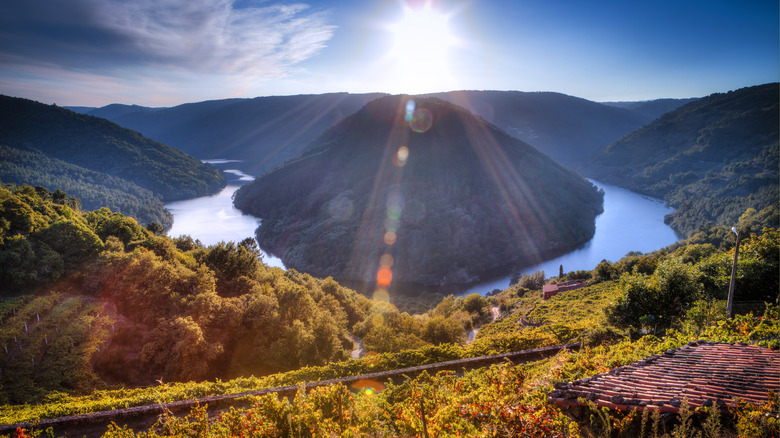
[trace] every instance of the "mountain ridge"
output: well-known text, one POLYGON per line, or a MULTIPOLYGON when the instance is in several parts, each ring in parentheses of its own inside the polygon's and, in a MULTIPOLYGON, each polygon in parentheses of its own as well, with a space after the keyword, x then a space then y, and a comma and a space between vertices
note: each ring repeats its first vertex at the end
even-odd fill
POLYGON ((603 181, 619 185, 633 191, 666 200, 676 211, 667 217, 667 222, 679 231, 689 235, 702 227, 734 223, 750 208, 760 212, 768 208, 763 214, 777 217, 778 181, 779 96, 780 88, 777 82, 707 96, 686 104, 604 147, 587 166, 585 174, 599 174, 603 181))
MULTIPOLYGON (((245 160, 237 165, 248 174, 259 175, 298 157, 317 136, 373 99, 387 95, 382 93, 357 94, 341 93, 314 95, 270 96, 189 103, 167 108, 153 108, 114 104, 91 110, 89 114, 103 117, 204 159, 224 158, 245 160), (284 115, 291 120, 301 120, 300 125, 285 120, 284 115), (220 123, 225 126, 213 128, 220 123)), ((665 104, 636 102, 637 110, 599 103, 561 93, 548 92, 494 91, 463 90, 421 95, 442 98, 467 109, 566 165, 578 170, 582 160, 602 147, 657 117, 662 108, 672 108, 680 102, 664 98, 665 104)))

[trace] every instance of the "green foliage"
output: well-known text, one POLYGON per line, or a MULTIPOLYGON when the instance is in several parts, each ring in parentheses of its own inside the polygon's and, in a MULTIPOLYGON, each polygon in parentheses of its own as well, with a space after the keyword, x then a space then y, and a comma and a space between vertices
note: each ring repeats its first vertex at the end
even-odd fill
MULTIPOLYGON (((731 248, 720 243, 687 243, 648 255, 631 253, 613 265, 623 270, 620 281, 604 281, 542 301, 538 293, 524 293, 518 284, 489 298, 448 296, 425 315, 409 315, 388 302, 366 299, 329 278, 322 280, 292 270, 285 272, 264 266, 249 241, 204 247, 190 238, 155 236, 135 222, 106 210, 86 214, 54 202, 68 197, 23 186, 15 191, 0 190, 0 200, 12 213, 2 222, 3 230, 27 230, 28 234, 2 235, 7 249, 26 244, 39 261, 43 245, 63 261, 63 269, 80 268, 64 283, 36 277, 41 294, 0 301, 0 395, 0 422, 12 422, 281 386, 582 340, 587 345, 580 352, 563 352, 555 358, 519 367, 498 366, 456 375, 423 376, 395 385, 377 381, 373 388, 387 387, 383 393, 351 392, 337 386, 298 395, 293 401, 266 396, 253 409, 231 411, 209 421, 200 407, 186 420, 169 417, 147 434, 179 434, 199 428, 204 435, 257 430, 263 433, 359 435, 381 431, 397 435, 421 433, 489 435, 575 436, 580 426, 546 403, 546 394, 553 382, 587 377, 697 339, 724 342, 751 342, 772 348, 780 347, 777 303, 769 306, 762 318, 747 315, 724 321, 716 292, 730 273, 731 248), (462 345, 465 327, 476 324, 490 302, 502 303, 504 317, 482 326, 473 344, 462 345), (680 327, 632 341, 610 325, 611 319, 633 327, 648 326, 650 314, 661 328, 680 327), (347 360, 350 335, 363 336, 367 350, 375 352, 357 360, 347 360), (167 383, 148 388, 104 390, 108 382, 147 386, 160 378, 167 383), (45 230, 61 225, 75 248, 58 247, 57 234, 45 230), (645 273, 636 266, 652 266, 652 273, 645 273), (265 377, 210 380, 252 375, 265 377)), ((755 285, 776 294, 779 232, 768 228, 760 235, 745 234, 742 240, 737 290, 755 285)), ((734 427, 771 432, 776 425, 760 406, 742 408, 734 427)), ((712 420, 708 430, 733 427, 712 420)), ((694 430, 682 425, 671 431, 678 434, 694 430)), ((112 433, 131 436, 131 432, 116 428, 112 433)))
POLYGON ((656 272, 649 276, 642 274, 622 274, 620 281, 620 287, 623 293, 614 304, 607 309, 607 313, 609 322, 619 327, 640 327, 640 318, 648 315, 652 316, 656 324, 660 327, 670 327, 700 293, 700 288, 694 283, 692 269, 677 259, 668 259, 661 263, 656 272))
POLYGON ((780 149, 778 141, 778 83, 772 83, 709 96, 686 104, 609 145, 595 158, 586 173, 641 193, 664 199, 676 210, 664 219, 672 227, 689 237, 714 225, 732 225, 740 221, 756 230, 766 227, 779 227, 780 209, 778 205, 778 159, 780 149))
POLYGON ((103 247, 103 242, 94 232, 81 214, 72 210, 69 206, 54 203, 50 193, 44 189, 39 191, 27 185, 10 190, 0 187, 0 268, 0 280, 3 284, 2 295, 6 296, 28 290, 54 280, 77 270, 96 256, 103 247))
MULTIPOLYGON (((104 119, 79 114, 54 106, 46 105, 24 99, 0 96, 0 115, 4 128, 0 134, 0 144, 24 151, 33 150, 50 158, 63 161, 79 167, 129 181, 160 196, 165 201, 190 198, 215 192, 225 185, 225 178, 219 170, 171 147, 142 136, 136 132, 121 127, 104 119)), ((86 178, 93 178, 102 186, 101 176, 91 173, 86 178)), ((22 158, 21 167, 30 168, 28 158, 22 158)), ((43 183, 24 180, 19 183, 48 185, 43 183)), ((68 168, 72 175, 76 169, 68 168)), ((51 191, 56 187, 48 187, 51 191)))
POLYGON ((514 274, 510 280, 510 285, 516 284, 521 288, 532 290, 539 290, 543 287, 545 279, 543 271, 537 271, 532 274, 526 274, 520 275, 514 274))
MULTIPOLYGON (((69 202, 66 194, 23 186, 12 190, 0 189, 0 254, 4 295, 37 287, 41 295, 61 290, 57 280, 69 274, 63 289, 75 299, 88 300, 106 308, 95 314, 81 314, 88 309, 72 305, 73 312, 57 311, 48 316, 46 326, 58 329, 59 337, 43 331, 34 344, 54 345, 39 351, 20 340, 20 330, 28 320, 19 319, 33 311, 25 308, 18 311, 3 339, 15 338, 12 366, 20 368, 6 384, 7 403, 40 400, 48 390, 86 390, 104 385, 107 380, 146 385, 161 377, 166 381, 189 380, 265 373, 327 363, 348 357, 350 327, 365 320, 371 301, 329 279, 319 280, 310 276, 266 267, 253 240, 223 243, 206 248, 191 239, 179 238, 176 242, 164 236, 154 235, 131 218, 105 209, 84 213, 57 202, 69 202), (93 333, 97 318, 111 327, 110 333, 102 328, 98 339, 83 333, 69 337, 70 348, 61 340, 63 328, 79 320, 93 333), (82 365, 66 379, 57 378, 58 368, 74 361, 82 365)), ((27 306, 37 306, 35 299, 27 306)))
MULTIPOLYGON (((424 434, 439 436, 465 435, 470 436, 604 436, 605 430, 642 431, 641 436, 689 436, 701 432, 731 436, 771 436, 779 431, 776 413, 779 398, 771 393, 767 403, 760 406, 738 404, 729 414, 733 421, 723 421, 711 410, 704 412, 706 419, 701 423, 692 421, 692 410, 683 410, 679 417, 667 419, 670 435, 661 423, 659 411, 640 415, 624 415, 603 408, 594 413, 602 419, 591 424, 574 422, 546 400, 554 382, 576 380, 642 359, 700 338, 715 342, 744 342, 766 337, 780 337, 780 326, 776 306, 769 309, 763 318, 740 316, 728 324, 723 322, 705 329, 696 337, 672 331, 663 340, 652 336, 575 351, 564 351, 551 358, 518 366, 504 364, 468 371, 459 376, 452 372, 442 372, 435 375, 424 374, 398 382, 375 382, 350 389, 338 384, 298 392, 294 398, 279 398, 273 395, 258 397, 249 409, 231 409, 208 417, 204 406, 196 406, 188 417, 163 416, 159 424, 137 435, 126 428, 114 427, 104 436, 177 436, 199 434, 203 436, 250 435, 261 436, 363 436, 375 434, 406 436, 424 434)), ((99 405, 112 406, 134 405, 144 399, 149 403, 159 403, 211 394, 240 392, 246 388, 265 387, 330 377, 335 363, 318 370, 306 369, 264 379, 239 379, 229 382, 211 382, 164 385, 150 388, 101 391, 93 396, 70 400, 62 397, 45 406, 51 414, 76 408, 81 412, 99 405)), ((42 416, 42 410, 34 411, 30 405, 0 411, 0 420, 10 422, 36 415, 42 416)), ((428 349, 419 353, 405 355, 407 361, 429 356, 439 360, 444 356, 428 349)), ((375 361, 378 368, 399 365, 382 362, 386 356, 375 361)), ((342 363, 341 373, 347 372, 346 364, 359 365, 362 361, 342 363)), ((353 366, 351 372, 361 372, 353 366)))
POLYGON ((53 196, 48 190, 56 188, 55 192, 68 193, 76 197, 67 197, 66 202, 58 202, 74 209, 94 210, 103 207, 134 217, 143 223, 157 222, 169 228, 173 217, 165 208, 159 196, 148 190, 134 183, 105 173, 97 172, 47 156, 38 152, 19 150, 0 144, 0 181, 13 184, 35 186, 42 198, 53 196))

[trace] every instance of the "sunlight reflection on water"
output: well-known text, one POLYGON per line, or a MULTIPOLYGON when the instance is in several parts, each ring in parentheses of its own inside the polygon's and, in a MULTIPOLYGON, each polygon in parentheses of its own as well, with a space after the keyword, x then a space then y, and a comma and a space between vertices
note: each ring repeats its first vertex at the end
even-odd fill
MULTIPOLYGON (((232 176, 227 186, 217 194, 210 196, 168 203, 166 207, 174 215, 174 223, 168 235, 172 237, 177 237, 181 235, 189 235, 194 239, 200 240, 204 245, 213 245, 221 241, 232 241, 237 243, 248 237, 254 237, 255 229, 260 225, 260 219, 244 214, 233 206, 232 197, 236 190, 245 182, 253 180, 253 177, 235 169, 223 170, 232 176)), ((263 252, 263 262, 269 266, 284 268, 282 261, 263 252)), ((232 160, 211 160, 212 164, 226 164, 232 160)))

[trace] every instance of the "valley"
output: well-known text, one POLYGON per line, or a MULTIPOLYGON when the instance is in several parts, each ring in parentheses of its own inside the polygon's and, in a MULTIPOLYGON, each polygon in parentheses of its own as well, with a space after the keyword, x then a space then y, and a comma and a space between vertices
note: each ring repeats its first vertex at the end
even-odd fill
MULTIPOLYGON (((526 365, 495 365, 458 373, 423 374, 398 381, 363 381, 296 392, 290 399, 253 395, 247 407, 207 415, 205 407, 196 407, 185 417, 165 414, 147 436, 177 436, 197 427, 211 436, 251 430, 288 437, 305 428, 311 436, 375 433, 418 435, 425 429, 440 435, 482 435, 505 429, 537 436, 590 436, 619 423, 637 430, 640 419, 583 405, 582 410, 604 416, 601 425, 584 422, 546 399, 556 387, 700 340, 716 343, 744 342, 775 350, 780 346, 777 205, 765 202, 776 192, 777 130, 760 120, 778 108, 767 102, 756 112, 738 110, 775 92, 769 85, 686 102, 639 129, 571 162, 579 169, 601 167, 586 178, 487 121, 439 97, 380 96, 319 134, 294 158, 253 179, 234 155, 207 165, 110 123, 23 102, 41 120, 57 120, 43 139, 34 127, 4 131, 0 170, 19 179, 0 188, 0 346, 0 422, 6 424, 134 406, 153 406, 311 382, 579 342, 585 347, 526 365), (84 208, 77 197, 51 186, 65 179, 44 179, 64 168, 76 191, 103 181, 118 197, 131 175, 145 185, 152 175, 172 176, 190 184, 163 191, 159 180, 145 190, 174 216, 171 229, 106 208, 84 208), (90 155, 82 152, 75 164, 43 146, 67 142, 68 134, 57 123, 79 132, 78 141, 111 156, 122 141, 110 136, 104 145, 91 125, 159 151, 110 179, 103 156, 96 170, 85 171, 90 155), (670 151, 662 166, 652 166, 653 157, 637 159, 657 181, 627 175, 632 183, 679 190, 651 192, 618 180, 627 174, 616 157, 633 148, 652 150, 652 131, 667 132, 672 127, 680 137, 698 134, 695 150, 670 151), (697 182, 677 172, 687 159, 722 144, 703 141, 725 125, 729 131, 751 130, 744 147, 719 162, 713 158, 697 182), (724 309, 736 244, 735 225, 741 236, 735 282, 737 316, 728 317, 724 309), (543 285, 575 280, 585 287, 542 300, 543 285), (409 298, 395 292, 410 279, 434 288, 409 298), (512 281, 471 284, 490 272, 512 273, 512 281), (361 338, 367 355, 350 360, 353 338, 361 338), (262 247, 282 256, 284 263, 274 267, 262 247), (366 291, 352 289, 349 278, 367 281, 366 291), (200 183, 188 177, 199 172, 208 176, 200 183), (240 215, 232 203, 260 218, 240 215), (703 222, 698 211, 716 212, 703 222)), ((732 405, 722 429, 741 436, 748 426, 777 430, 772 416, 749 420, 774 409, 771 396, 762 406, 732 405)), ((144 432, 109 426, 106 436, 133 436, 144 432)), ((556 131, 539 126, 515 131, 542 136, 556 131)), ((593 104, 555 95, 556 100, 597 109, 593 104)), ((668 417, 670 431, 682 428, 676 417, 668 417)), ((603 112, 625 116, 627 107, 603 112)), ((519 120, 503 121, 508 126, 523 126, 519 120)))

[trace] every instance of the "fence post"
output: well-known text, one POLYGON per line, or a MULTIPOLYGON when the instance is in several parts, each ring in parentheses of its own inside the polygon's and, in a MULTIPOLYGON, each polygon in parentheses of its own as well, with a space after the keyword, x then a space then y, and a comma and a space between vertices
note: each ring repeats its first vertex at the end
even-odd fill
POLYGON ((421 417, 423 428, 423 437, 428 438, 427 426, 427 422, 425 414, 424 400, 424 396, 421 390, 420 399, 421 417))

